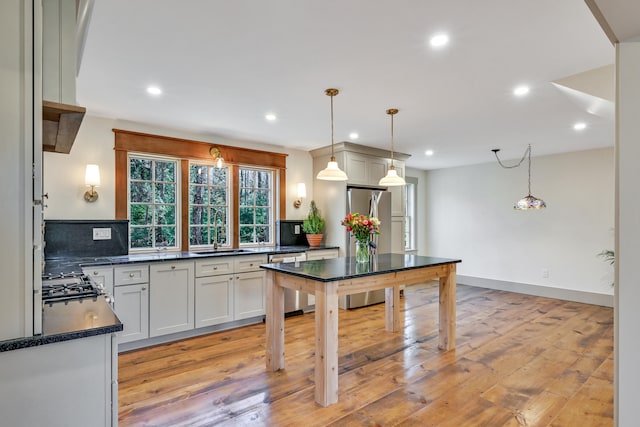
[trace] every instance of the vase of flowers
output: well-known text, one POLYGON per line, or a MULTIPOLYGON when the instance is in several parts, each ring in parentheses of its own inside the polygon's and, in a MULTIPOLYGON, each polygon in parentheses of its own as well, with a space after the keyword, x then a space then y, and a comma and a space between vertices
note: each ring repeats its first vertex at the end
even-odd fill
POLYGON ((357 213, 350 213, 341 221, 341 225, 345 226, 347 231, 353 235, 356 239, 356 261, 359 263, 364 263, 369 261, 369 249, 372 236, 379 233, 380 222, 378 218, 364 215, 357 213))

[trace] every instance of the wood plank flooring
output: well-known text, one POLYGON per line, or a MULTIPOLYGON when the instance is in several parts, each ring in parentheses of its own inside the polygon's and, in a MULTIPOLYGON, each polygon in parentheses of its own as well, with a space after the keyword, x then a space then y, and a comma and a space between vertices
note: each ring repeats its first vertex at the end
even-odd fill
POLYGON ((339 319, 339 402, 325 409, 314 402, 313 374, 314 346, 314 318, 312 313, 287 319, 285 323, 285 371, 267 372, 265 365, 265 326, 260 324, 130 352, 119 356, 119 426, 391 426, 613 426, 613 310, 609 308, 458 285, 457 349, 447 352, 438 351, 438 287, 436 282, 408 287, 401 302, 402 332, 393 334, 384 331, 384 304, 341 312, 339 319))

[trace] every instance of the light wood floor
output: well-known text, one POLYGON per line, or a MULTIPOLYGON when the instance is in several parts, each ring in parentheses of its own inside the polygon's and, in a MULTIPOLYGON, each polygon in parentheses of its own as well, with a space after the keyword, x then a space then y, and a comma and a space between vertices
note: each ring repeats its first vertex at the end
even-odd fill
POLYGON ((285 326, 285 371, 267 372, 264 355, 265 327, 261 324, 126 353, 119 356, 119 420, 121 426, 218 426, 424 426, 613 426, 613 311, 609 308, 458 285, 457 348, 449 353, 437 350, 437 285, 431 283, 408 288, 401 309, 404 332, 393 334, 384 331, 384 304, 339 313, 339 402, 325 409, 314 403, 313 381, 314 333, 313 313, 287 319, 285 326))

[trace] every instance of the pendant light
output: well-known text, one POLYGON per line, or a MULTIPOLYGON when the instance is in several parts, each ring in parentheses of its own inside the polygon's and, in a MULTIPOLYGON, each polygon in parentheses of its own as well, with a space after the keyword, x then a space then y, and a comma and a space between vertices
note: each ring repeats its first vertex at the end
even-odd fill
POLYGON ((333 97, 339 93, 339 90, 334 88, 325 89, 325 94, 331 98, 331 157, 326 168, 318 173, 316 178, 320 180, 335 181, 344 181, 348 180, 346 173, 339 168, 334 155, 334 134, 333 111, 333 97))
POLYGON ((379 185, 384 186, 399 186, 406 185, 404 178, 398 176, 394 166, 394 115, 398 113, 398 109, 387 109, 385 112, 391 116, 391 163, 388 171, 386 176, 379 180, 379 185))
POLYGON ((521 160, 517 164, 510 166, 505 166, 498 157, 498 153, 501 149, 494 149, 492 150, 501 167, 509 169, 519 167, 526 157, 528 160, 528 195, 519 200, 515 203, 514 208, 516 210, 545 209, 547 204, 543 200, 536 197, 531 194, 531 145, 529 144, 521 160))

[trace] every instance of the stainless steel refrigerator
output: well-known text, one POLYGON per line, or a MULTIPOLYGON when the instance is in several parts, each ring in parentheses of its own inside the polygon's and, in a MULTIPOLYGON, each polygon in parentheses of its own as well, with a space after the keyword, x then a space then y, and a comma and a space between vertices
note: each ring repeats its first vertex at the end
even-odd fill
MULTIPOLYGON (((382 189, 359 187, 347 187, 347 213, 358 213, 377 217, 380 221, 380 234, 373 237, 373 241, 376 247, 373 251, 378 254, 391 252, 391 193, 382 189)), ((349 295, 342 297, 339 302, 340 308, 348 309, 370 305, 384 302, 385 296, 385 292, 383 288, 378 290, 349 295)), ((355 239, 350 233, 347 241, 346 256, 355 256, 355 239)))

